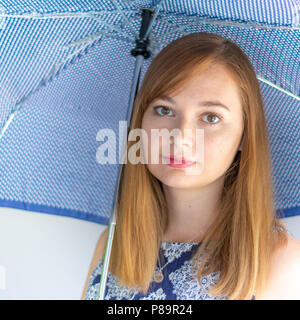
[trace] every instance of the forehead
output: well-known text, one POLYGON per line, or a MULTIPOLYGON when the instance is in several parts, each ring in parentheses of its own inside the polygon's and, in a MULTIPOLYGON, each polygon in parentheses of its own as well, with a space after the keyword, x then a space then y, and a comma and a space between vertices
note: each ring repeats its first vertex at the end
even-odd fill
POLYGON ((241 106, 239 88, 232 75, 228 69, 221 65, 211 65, 204 71, 200 73, 193 76, 192 78, 188 79, 175 90, 167 95, 172 97, 176 99, 187 99, 196 101, 202 101, 217 100, 226 105, 231 109, 240 108, 241 106))

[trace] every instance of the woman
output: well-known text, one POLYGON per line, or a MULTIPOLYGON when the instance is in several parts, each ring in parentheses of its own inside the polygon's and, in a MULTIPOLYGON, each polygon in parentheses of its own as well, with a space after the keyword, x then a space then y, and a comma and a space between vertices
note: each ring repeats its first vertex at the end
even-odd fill
MULTIPOLYGON (((255 72, 245 53, 233 42, 211 33, 193 33, 175 40, 167 46, 155 57, 147 71, 135 100, 130 129, 142 128, 148 134, 142 137, 140 154, 144 160, 152 151, 159 159, 159 163, 148 162, 135 164, 128 162, 122 169, 117 208, 117 220, 111 253, 105 298, 114 300, 125 299, 269 299, 300 298, 300 242, 287 233, 283 223, 277 217, 274 205, 269 144, 261 94, 255 72), (167 143, 160 140, 154 142, 150 139, 153 129, 179 129, 183 136, 170 136, 170 156, 185 155, 188 151, 190 156, 177 166, 171 156, 170 164, 163 162, 167 143), (204 140, 196 140, 196 130, 204 134, 204 140), (196 147, 201 145, 203 150, 195 156, 196 147), (192 135, 185 134, 184 129, 191 129, 192 135)), ((99 238, 82 298, 97 299, 107 230, 99 238)), ((137 141, 128 141, 129 148, 137 141)))

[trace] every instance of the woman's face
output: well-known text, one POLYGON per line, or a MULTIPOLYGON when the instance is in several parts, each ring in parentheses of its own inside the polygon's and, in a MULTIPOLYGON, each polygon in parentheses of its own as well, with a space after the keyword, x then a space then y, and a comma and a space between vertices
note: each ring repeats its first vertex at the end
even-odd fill
POLYGON ((184 84, 182 88, 171 95, 169 101, 161 97, 152 101, 145 112, 142 121, 142 128, 147 132, 147 138, 143 136, 143 141, 148 138, 148 160, 146 165, 152 174, 164 184, 175 188, 198 188, 211 183, 223 176, 232 163, 241 141, 243 130, 243 124, 242 107, 237 86, 224 66, 220 65, 213 65, 203 73, 196 76, 184 84), (162 155, 168 154, 168 148, 171 155, 179 155, 188 160, 198 161, 193 165, 180 168, 163 163, 162 155), (178 135, 174 137, 171 135, 167 145, 161 138, 151 142, 151 129, 162 129, 166 128, 169 132, 176 128, 181 134, 181 140, 178 135), (203 139, 197 140, 199 153, 196 153, 196 129, 201 129, 203 139), (151 152, 157 153, 159 162, 151 163, 151 152), (227 107, 220 106, 216 104, 204 105, 207 101, 218 102, 227 107), (191 134, 184 134, 184 129, 190 129, 191 134))

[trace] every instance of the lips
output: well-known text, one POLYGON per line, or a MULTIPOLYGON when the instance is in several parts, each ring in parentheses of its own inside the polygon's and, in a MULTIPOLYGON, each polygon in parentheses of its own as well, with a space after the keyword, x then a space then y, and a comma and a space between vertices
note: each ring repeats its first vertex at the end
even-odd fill
POLYGON ((185 157, 177 157, 173 155, 169 156, 171 157, 164 157, 164 158, 168 163, 169 161, 168 165, 172 167, 182 168, 190 166, 196 163, 196 161, 189 160, 184 158, 185 157), (176 164, 175 162, 176 160, 176 164))

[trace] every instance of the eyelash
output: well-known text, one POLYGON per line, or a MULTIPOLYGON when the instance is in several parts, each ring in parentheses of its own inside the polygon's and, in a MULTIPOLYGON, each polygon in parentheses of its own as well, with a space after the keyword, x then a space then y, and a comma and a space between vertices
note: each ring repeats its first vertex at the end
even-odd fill
MULTIPOLYGON (((162 107, 167 109, 170 110, 172 110, 169 107, 161 105, 162 106, 156 106, 152 108, 155 110, 155 114, 161 116, 162 116, 164 115, 160 115, 158 112, 157 114, 157 109, 162 108, 162 107)), ((223 117, 216 113, 208 112, 203 115, 209 115, 211 114, 218 117, 221 121, 223 119, 223 117)), ((215 123, 212 123, 204 122, 211 126, 218 124, 220 121, 219 121, 215 123)))

